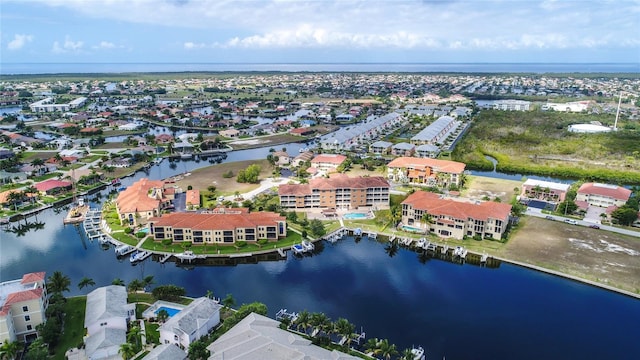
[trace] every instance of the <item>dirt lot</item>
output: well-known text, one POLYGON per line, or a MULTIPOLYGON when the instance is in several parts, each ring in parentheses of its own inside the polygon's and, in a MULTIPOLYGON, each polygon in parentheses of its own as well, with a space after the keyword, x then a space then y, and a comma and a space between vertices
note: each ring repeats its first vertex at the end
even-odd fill
POLYGON ((519 191, 523 182, 520 181, 508 180, 477 176, 468 176, 467 189, 463 192, 462 196, 480 200, 486 196, 493 200, 497 197, 501 198, 501 202, 510 202, 515 193, 513 188, 518 188, 519 191))
POLYGON ((259 178, 264 178, 270 175, 272 168, 268 161, 266 160, 253 160, 224 163, 210 166, 192 171, 190 175, 176 181, 176 184, 185 191, 190 184, 194 189, 205 190, 211 185, 216 186, 218 195, 232 195, 236 191, 244 193, 257 188, 259 184, 244 184, 236 182, 236 177, 239 171, 247 167, 252 164, 259 164, 262 170, 259 178), (229 171, 233 171, 234 176, 227 179, 222 176, 229 171))
POLYGON ((606 231, 571 225, 534 217, 528 217, 523 220, 522 227, 516 231, 504 248, 499 251, 503 257, 540 266, 630 291, 636 293, 640 293, 640 239, 606 231))

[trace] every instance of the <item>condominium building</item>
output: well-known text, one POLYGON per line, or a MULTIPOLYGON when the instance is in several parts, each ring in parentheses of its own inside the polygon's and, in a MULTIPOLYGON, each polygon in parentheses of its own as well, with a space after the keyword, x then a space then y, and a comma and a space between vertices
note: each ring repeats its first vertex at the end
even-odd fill
POLYGON ((327 172, 335 171, 347 158, 346 156, 338 154, 319 154, 314 157, 311 161, 311 167, 327 172))
POLYGON ((344 174, 335 174, 328 178, 321 178, 311 179, 308 184, 281 184, 278 191, 281 207, 285 209, 306 208, 329 208, 356 209, 360 207, 373 207, 377 209, 385 209, 389 207, 389 183, 382 177, 355 177, 351 178, 344 174))
POLYGON ((411 143, 416 145, 431 144, 435 144, 443 142, 451 133, 457 129, 461 122, 450 116, 442 116, 426 127, 410 139, 411 143))
POLYGON ((286 219, 275 212, 248 212, 248 209, 236 209, 220 208, 213 211, 202 213, 176 213, 164 214, 160 217, 154 217, 149 220, 150 228, 150 234, 157 240, 171 239, 175 243, 212 244, 232 244, 238 241, 256 241, 262 239, 266 239, 270 241, 276 241, 287 236, 286 219))
POLYGON ((159 216, 161 211, 172 206, 175 193, 175 188, 168 186, 162 181, 153 181, 146 178, 142 178, 118 194, 115 202, 118 215, 122 224, 126 224, 134 226, 144 223, 150 218, 159 216))
POLYGON ((628 201, 632 193, 630 189, 615 185, 596 183, 585 183, 577 190, 576 202, 585 202, 592 206, 606 207, 613 206, 622 206, 628 201))
POLYGON ((520 197, 520 201, 530 207, 553 210, 554 210, 557 204, 565 200, 570 184, 565 184, 531 179, 527 179, 522 186, 520 197))
POLYGON ((463 163, 452 161, 427 158, 405 157, 399 157, 390 162, 387 166, 388 170, 388 177, 391 181, 429 186, 448 187, 452 185, 460 186, 462 178, 466 165, 463 163))
POLYGON ((32 340, 37 337, 36 327, 46 321, 45 311, 48 305, 45 278, 45 272, 27 273, 20 279, 7 281, 0 283, 0 343, 6 342, 23 341, 32 340))
POLYGON ((497 110, 512 111, 530 111, 530 103, 529 101, 510 99, 504 100, 498 100, 494 101, 492 107, 497 110))
POLYGON ((83 97, 76 98, 68 103, 63 103, 59 104, 55 103, 53 98, 49 97, 35 102, 29 105, 31 111, 36 113, 51 112, 64 112, 72 110, 82 106, 87 102, 87 98, 83 97))
POLYGON ((320 141, 320 148, 327 150, 348 150, 377 138, 382 134, 384 134, 397 125, 406 121, 403 116, 396 112, 392 112, 381 117, 371 116, 367 118, 364 122, 341 128, 334 132, 323 136, 320 141))
POLYGON ((477 236, 500 240, 507 229, 512 205, 488 201, 484 202, 466 202, 459 199, 447 199, 438 194, 424 191, 416 191, 402 202, 402 217, 401 228, 414 230, 419 229, 426 233, 430 232, 444 238, 451 238, 462 239, 466 236, 472 237, 477 236))

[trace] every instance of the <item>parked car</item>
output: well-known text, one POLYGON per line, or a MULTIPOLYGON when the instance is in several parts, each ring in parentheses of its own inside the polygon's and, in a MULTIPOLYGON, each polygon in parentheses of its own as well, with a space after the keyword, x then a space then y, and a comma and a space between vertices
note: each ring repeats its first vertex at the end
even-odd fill
POLYGON ((551 216, 546 216, 545 218, 548 220, 556 220, 551 216))
POLYGON ((578 224, 576 220, 570 219, 565 219, 564 222, 569 224, 576 225, 578 224))
POLYGON ((600 229, 600 226, 598 225, 592 224, 594 225, 590 225, 589 227, 595 229, 600 229))

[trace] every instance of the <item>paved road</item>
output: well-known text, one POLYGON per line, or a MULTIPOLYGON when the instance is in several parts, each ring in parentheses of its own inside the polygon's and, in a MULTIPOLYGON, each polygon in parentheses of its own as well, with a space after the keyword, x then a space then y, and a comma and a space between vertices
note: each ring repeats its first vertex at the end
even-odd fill
MULTIPOLYGON (((567 218, 560 216, 548 214, 543 214, 539 209, 527 208, 525 215, 538 217, 541 218, 549 218, 549 221, 563 221, 570 218, 567 218)), ((624 229, 606 225, 597 224, 600 228, 600 230, 604 230, 640 238, 640 231, 636 231, 628 229, 624 229)), ((577 226, 590 226, 596 224, 593 222, 591 222, 580 220, 575 219, 577 226)))
MULTIPOLYGON (((262 180, 259 187, 253 190, 239 195, 246 200, 252 199, 259 194, 263 192, 268 190, 273 187, 276 187, 282 184, 286 184, 294 180, 287 178, 269 178, 262 180)), ((224 200, 234 201, 235 195, 224 197, 224 200)))

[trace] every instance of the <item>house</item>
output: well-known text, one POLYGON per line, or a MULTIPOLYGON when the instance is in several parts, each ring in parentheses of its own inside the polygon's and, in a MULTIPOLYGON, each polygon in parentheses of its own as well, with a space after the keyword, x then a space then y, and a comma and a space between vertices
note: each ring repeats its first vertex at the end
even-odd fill
POLYGON ((188 210, 197 209, 200 207, 201 203, 200 198, 200 194, 199 190, 195 190, 191 189, 193 190, 187 190, 186 195, 185 203, 188 210))
POLYGON ((632 191, 626 188, 620 186, 607 184, 595 183, 592 182, 588 183, 581 185, 577 192, 576 201, 582 201, 586 202, 591 206, 605 207, 614 206, 620 207, 628 201, 632 193, 632 191))
POLYGON ((464 171, 466 165, 463 163, 452 161, 427 158, 405 157, 398 157, 390 162, 387 166, 388 170, 388 178, 392 181, 397 182, 431 186, 447 187, 452 186, 461 186, 464 171))
POLYGON ((227 130, 223 130, 219 131, 219 134, 224 137, 229 138, 235 138, 239 136, 240 135, 240 131, 236 129, 225 129, 227 130))
POLYGON ((304 163, 308 161, 309 162, 313 159, 314 155, 312 151, 307 151, 302 153, 301 153, 292 160, 291 163, 294 167, 298 167, 302 165, 304 163))
POLYGON ((486 238, 500 240, 506 232, 512 205, 488 201, 484 202, 466 202, 460 199, 453 199, 445 198, 438 194, 424 191, 416 191, 402 202, 402 215, 401 228, 408 229, 419 229, 425 232, 432 233, 444 238, 451 238, 462 239, 466 236, 486 238))
POLYGON ((261 239, 276 241, 287 236, 286 219, 277 213, 271 212, 253 212, 249 213, 247 209, 235 209, 222 208, 201 213, 171 213, 149 219, 150 227, 150 233, 156 241, 160 241, 171 238, 173 242, 199 244, 233 244, 237 241, 254 242, 261 239))
POLYGON ((331 208, 356 209, 362 207, 371 207, 377 209, 387 209, 389 205, 389 183, 382 177, 349 177, 344 174, 334 174, 329 178, 318 178, 312 179, 306 184, 283 184, 279 186, 278 193, 281 205, 283 209, 322 208, 331 208))
POLYGON ((369 150, 371 153, 378 154, 385 154, 389 153, 390 148, 393 146, 393 143, 385 141, 377 141, 375 142, 369 146, 369 150))
POLYGON ((36 327, 46 321, 45 315, 48 303, 45 276, 45 272, 26 273, 20 279, 5 281, 0 283, 0 343, 19 341, 31 341, 37 337, 36 327))
POLYGON ((347 158, 346 156, 338 154, 317 154, 311 161, 311 167, 316 168, 319 170, 326 171, 326 172, 335 171, 347 158))
POLYGON ((174 137, 172 135, 168 134, 160 134, 155 137, 155 140, 157 144, 164 144, 169 143, 174 141, 174 137))
POLYGON ((291 161, 291 159, 287 152, 283 151, 277 151, 273 153, 273 157, 274 156, 278 158, 277 165, 282 166, 289 165, 291 161))
POLYGON ((520 201, 530 207, 553 210, 555 210, 557 204, 565 200, 570 185, 546 181, 532 179, 528 179, 523 183, 520 195, 520 201))
POLYGON ((299 128, 295 128, 290 130, 289 133, 294 135, 301 136, 309 136, 314 134, 316 130, 308 127, 301 127, 299 128))
POLYGON ((15 154, 12 150, 4 149, 0 149, 0 160, 8 159, 11 158, 15 156, 15 154))
POLYGON ((436 158, 440 152, 440 148, 438 146, 431 144, 422 144, 424 145, 420 145, 415 148, 415 154, 417 157, 426 158, 436 158))
POLYGON ((134 303, 127 303, 127 291, 125 286, 115 285, 101 287, 94 290, 87 295, 84 325, 86 332, 84 340, 85 346, 84 351, 87 359, 95 360, 102 359, 122 359, 119 353, 120 345, 126 342, 126 332, 129 321, 135 320, 136 315, 134 303))
POLYGON ((195 341, 206 335, 216 326, 220 323, 220 305, 207 297, 201 297, 192 301, 189 305, 179 312, 168 319, 159 329, 161 344, 174 344, 183 349, 188 349, 190 344, 195 341))
POLYGON ((415 145, 408 143, 402 142, 396 144, 392 146, 391 151, 392 154, 396 156, 411 156, 414 154, 415 150, 415 145))
POLYGON ((72 183, 67 181, 62 181, 54 179, 50 179, 43 181, 34 185, 37 190, 44 195, 50 195, 55 194, 66 191, 71 190, 72 186, 72 183))
POLYGON ((164 181, 153 181, 146 178, 142 178, 118 194, 115 202, 118 215, 122 224, 137 225, 153 217, 160 215, 161 210, 168 208, 172 206, 175 193, 174 187, 165 187, 164 181))
POLYGON ((111 159, 104 162, 104 165, 109 166, 111 166, 117 168, 126 168, 131 166, 133 162, 132 158, 126 157, 120 157, 112 159, 111 159))
POLYGON ((280 328, 280 322, 252 312, 207 347, 210 352, 209 360, 230 360, 253 359, 269 360, 292 359, 299 359, 318 360, 322 359, 341 360, 355 360, 359 358, 334 350, 328 350, 313 344, 312 341, 299 335, 280 328))
POLYGON ((187 360, 187 353, 174 344, 162 344, 152 349, 147 355, 142 358, 142 360, 187 360))

